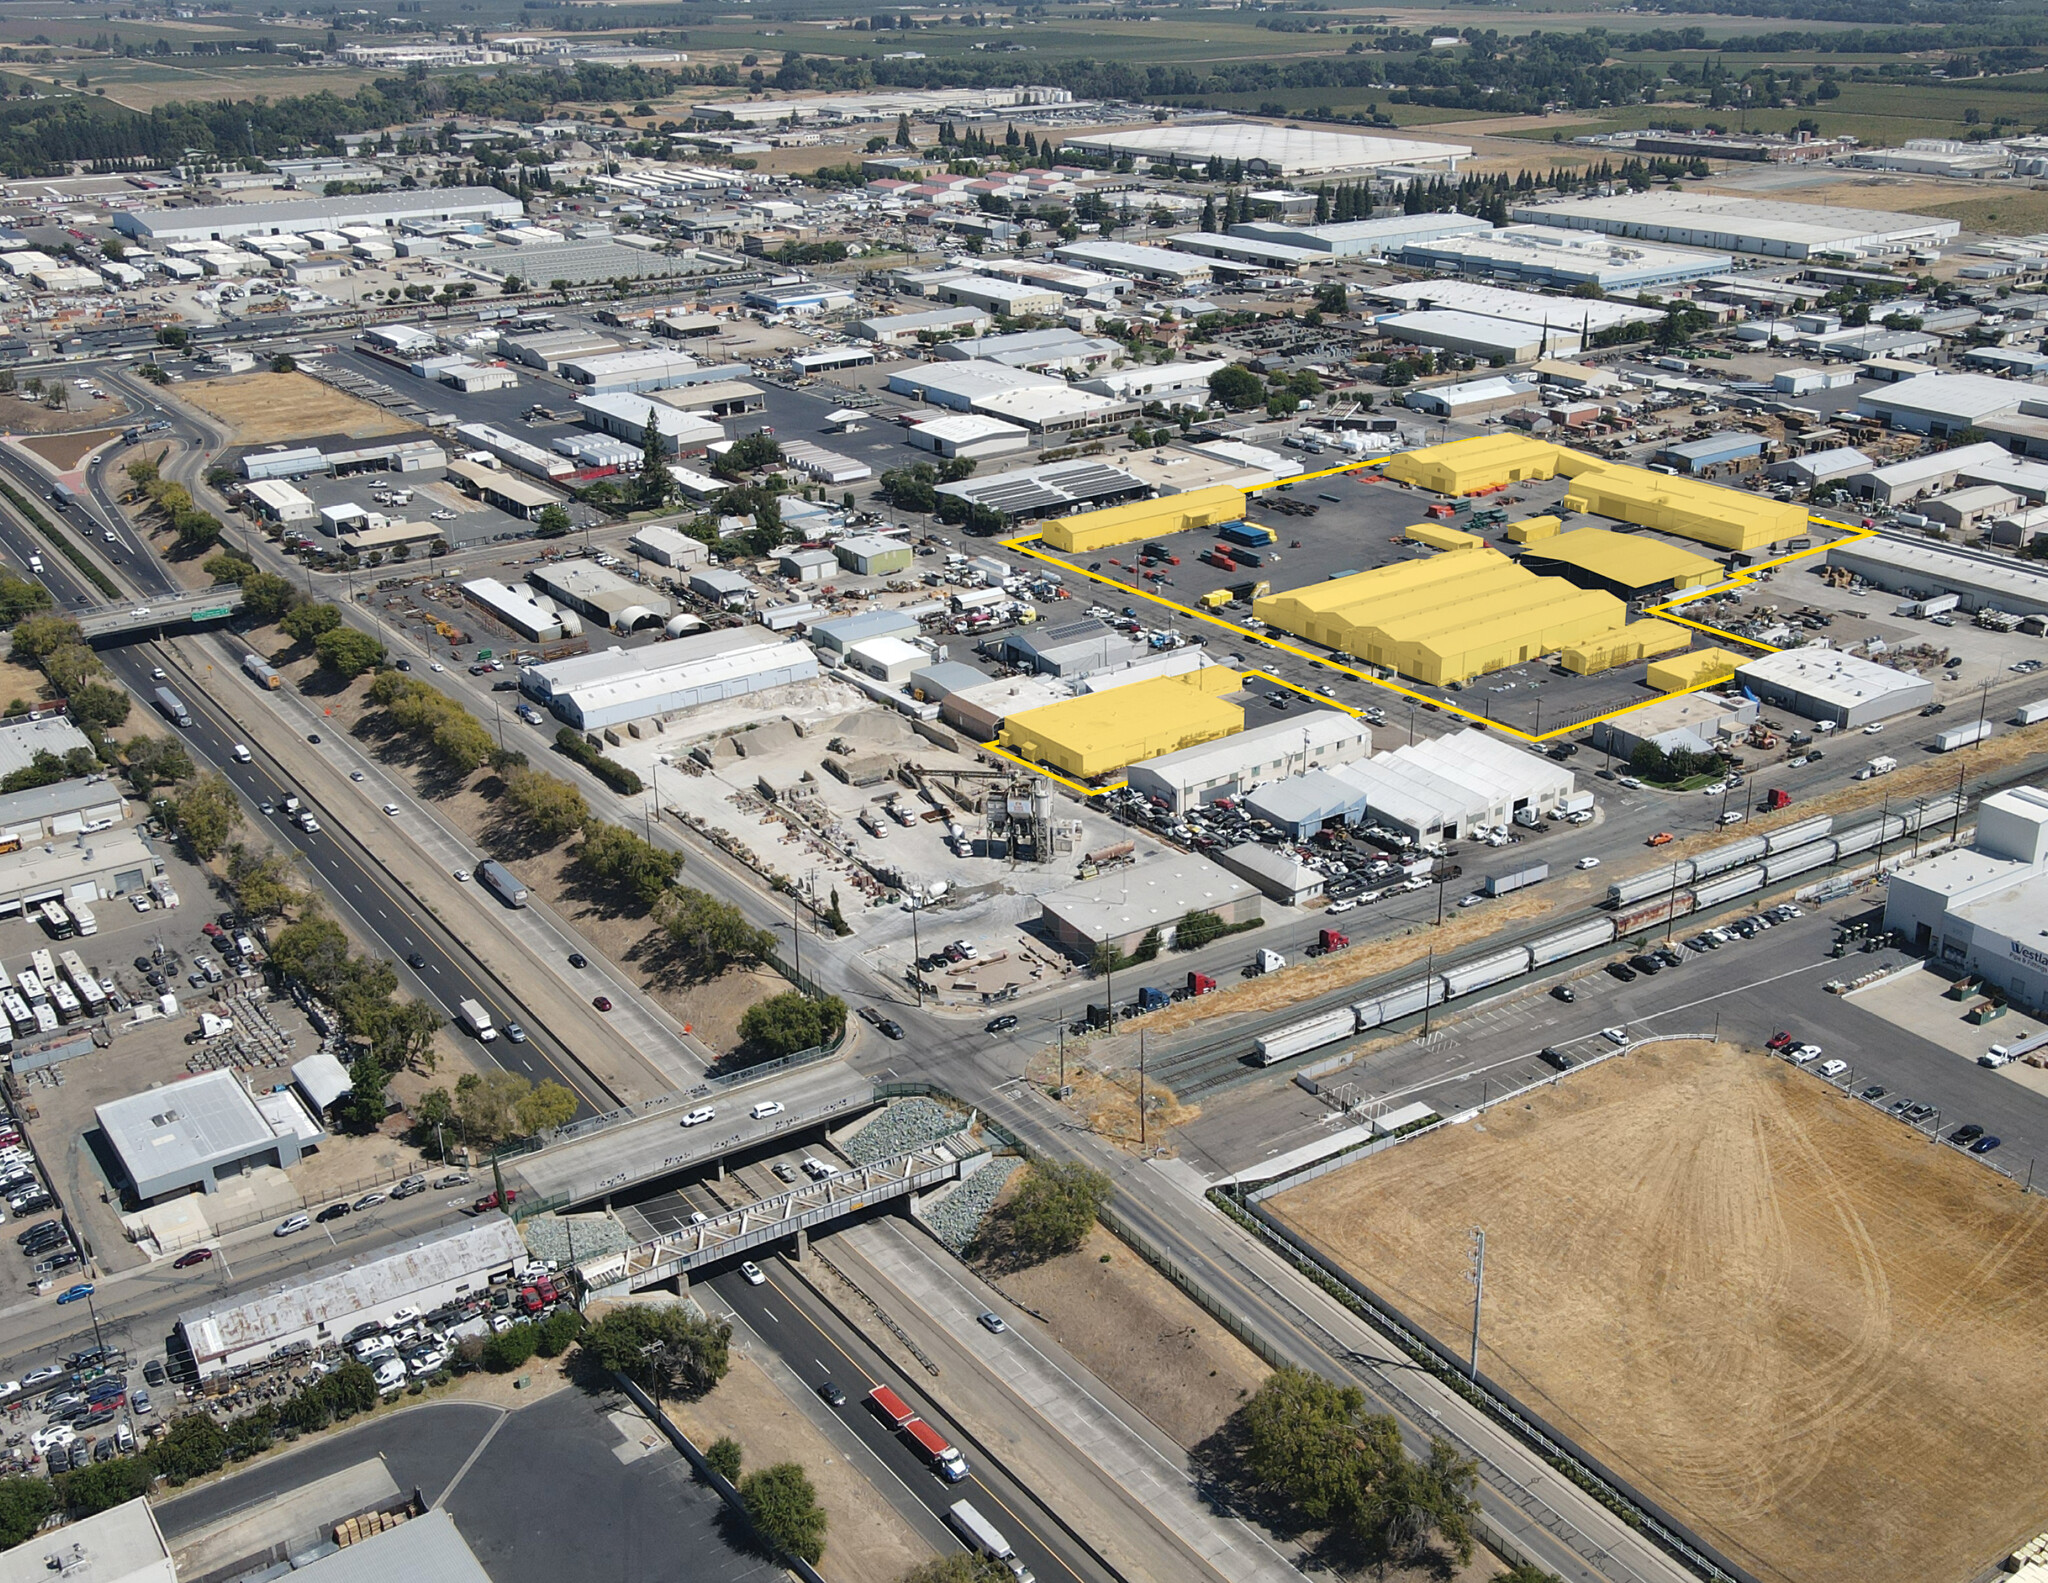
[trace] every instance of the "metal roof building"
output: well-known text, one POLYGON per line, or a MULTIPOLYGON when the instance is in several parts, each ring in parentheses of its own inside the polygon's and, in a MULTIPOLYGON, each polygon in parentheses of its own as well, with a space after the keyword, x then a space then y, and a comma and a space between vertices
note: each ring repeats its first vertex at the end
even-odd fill
POLYGON ((1440 164, 1454 170, 1459 160, 1472 156, 1468 145, 1236 121, 1188 123, 1066 137, 1063 145, 1095 154, 1130 155, 1166 164, 1207 166, 1213 160, 1228 166, 1242 160, 1248 175, 1290 176, 1374 170, 1395 166, 1440 164))
POLYGON ((407 1583, 492 1583, 487 1572, 481 1566, 446 1509, 437 1507, 378 1533, 294 1566, 291 1575, 298 1583, 389 1583, 396 1578, 407 1583))
POLYGON ((1700 474, 1715 466, 1725 466, 1762 455, 1765 440, 1760 436, 1741 432, 1721 431, 1701 438, 1667 446, 1657 452, 1656 459, 1689 474, 1700 474))
POLYGON ((59 757, 78 749, 92 750, 92 742, 64 715, 52 714, 40 718, 0 721, 0 777, 30 767, 37 753, 48 753, 59 757))
POLYGON ((1144 642, 1124 635, 1093 616, 1043 625, 1006 635, 1002 642, 1002 654, 1009 663, 1026 667, 1040 675, 1075 677, 1127 667, 1146 657, 1150 650, 1144 642))
POLYGON ((1601 231, 1616 236, 1796 259, 1824 253, 1888 253, 1951 241, 1960 233, 1959 221, 1928 216, 1743 198, 1702 191, 1658 191, 1609 197, 1588 197, 1518 204, 1510 211, 1514 221, 1539 225, 1601 231))
POLYGON ((939 486, 938 492, 988 507, 1013 518, 1070 512, 1138 497, 1148 493, 1150 485, 1126 470, 1097 460, 1083 459, 989 474, 939 486))
POLYGON ((2034 569, 2039 563, 1976 550, 1886 534, 1828 548, 1828 564, 1846 568, 1873 585, 1917 598, 1949 591, 1958 595, 1964 611, 1990 608, 2021 615, 2048 613, 2048 575, 2034 569))
POLYGON ((530 589, 521 585, 508 585, 495 578, 477 578, 461 584, 464 594, 494 617, 530 641, 553 641, 563 637, 564 630, 560 614, 549 605, 543 605, 530 589))
POLYGON ((1469 730, 1418 742, 1330 772, 1335 778, 1354 784, 1364 792, 1367 814, 1373 821, 1407 833, 1418 842, 1454 839, 1477 828, 1505 825, 1521 809, 1551 810, 1573 792, 1574 774, 1544 756, 1519 749, 1486 732, 1469 730))
POLYGON ((103 1104, 95 1112, 100 1131, 121 1165, 138 1200, 146 1204, 166 1195, 194 1190, 215 1192, 221 1179, 263 1164, 285 1169, 298 1161, 304 1148, 325 1136, 321 1127, 286 1090, 282 1096, 289 1108, 274 1119, 259 1107, 233 1071, 218 1070, 103 1104))
POLYGON ((1839 727, 1853 728, 1915 710, 1933 700, 1933 682, 1835 649, 1807 647, 1765 654, 1741 666, 1736 673, 1736 682, 1764 701, 1814 721, 1831 720, 1839 727))
POLYGON ((1538 574, 1559 576, 1581 587, 1603 589, 1624 598, 1642 598, 1674 590, 1700 587, 1723 580, 1726 574, 1717 562, 1647 536, 1616 533, 1602 529, 1585 528, 1544 539, 1524 550, 1519 562, 1538 574))
POLYGON ((524 212, 522 201, 495 188, 464 188, 379 192, 354 196, 299 199, 249 204, 225 204, 194 208, 115 211, 111 224, 124 234, 162 244, 174 242, 224 241, 251 235, 280 235, 316 229, 333 230, 366 225, 393 228, 403 224, 516 221, 524 212))
POLYGON ((810 639, 821 648, 837 653, 843 653, 855 644, 880 636, 915 636, 920 629, 918 618, 897 609, 874 609, 847 616, 813 624, 809 632, 810 639))
POLYGON ((1054 250, 1054 257, 1064 262, 1114 273, 1121 273, 1184 287, 1209 281, 1213 277, 1209 261, 1170 249, 1122 242, 1091 240, 1062 245, 1054 250))
POLYGON ((1246 795, 1245 806, 1253 816, 1267 820, 1295 840, 1304 840, 1332 823, 1357 824, 1365 811, 1366 792, 1356 781, 1319 769, 1300 775, 1261 786, 1246 795))
POLYGON ((180 1314, 177 1324, 202 1378, 267 1358, 278 1348, 301 1340, 319 1345, 335 1344, 359 1323, 387 1319, 403 1307, 426 1311, 458 1297, 486 1294, 492 1278, 524 1265, 529 1256, 514 1224, 502 1214, 489 1214, 454 1228, 430 1232, 366 1257, 361 1255, 279 1281, 259 1292, 234 1295, 180 1314))
POLYGON ((1243 708, 1217 695, 1241 687, 1241 674, 1226 667, 1216 666, 1178 676, 1152 680, 1010 715, 1003 724, 1002 743, 1020 756, 1083 780, 1107 774, 1123 766, 1243 730, 1243 708))
POLYGON ((1042 917, 1056 941, 1085 954, 1106 943, 1129 953, 1154 929, 1160 930, 1162 945, 1171 945, 1175 930, 1190 910, 1213 912, 1226 923, 1245 922, 1260 915, 1260 892, 1252 885, 1198 855, 1178 855, 1125 868, 1041 898, 1042 917))
POLYGON ((1555 353, 1572 354, 1582 349, 1578 331, 1568 325, 1555 324, 1545 327, 1463 311, 1428 309, 1390 314, 1376 321, 1376 327, 1389 339, 1492 361, 1497 359, 1512 364, 1526 363, 1555 353))
POLYGON ((686 354, 659 349, 621 351, 562 359, 558 370, 566 380, 588 388, 593 395, 642 392, 666 389, 680 383, 699 367, 696 359, 686 354))
POLYGON ((1601 235, 1526 224, 1488 233, 1411 240, 1401 247, 1398 261, 1414 268, 1451 268, 1562 289, 1588 285, 1611 291, 1632 291, 1694 280, 1727 272, 1733 262, 1727 253, 1649 247, 1618 242, 1601 235))
POLYGON ((1318 709, 1297 720, 1275 720, 1214 742, 1200 744, 1133 765, 1126 776, 1132 789, 1164 801, 1175 813, 1244 794, 1254 787, 1361 758, 1370 751, 1370 731, 1362 721, 1341 711, 1318 709))
POLYGON ((1308 226, 1293 226, 1264 220, 1234 224, 1229 235, 1322 252, 1335 258, 1385 255, 1411 243, 1447 237, 1488 234, 1494 229, 1486 220, 1454 214, 1417 214, 1308 226))
POLYGON ((1875 418, 1895 429, 1941 437, 1974 426, 1983 419, 2019 412, 2023 402, 2042 399, 2045 393, 2037 386, 1985 374, 1930 374, 1889 384, 1861 395, 1856 402, 1858 415, 1875 418))
POLYGON ((53 1579, 82 1583, 177 1583, 176 1568, 147 1496, 138 1496, 130 1501, 26 1539, 0 1554, 0 1583, 49 1583, 53 1579))
POLYGON ((807 644, 764 639, 759 628, 746 627, 653 644, 633 650, 614 649, 521 670, 521 691, 546 705, 564 722, 587 731, 675 712, 785 684, 815 679, 819 673, 816 655, 807 644))
POLYGON ((674 609, 671 600, 647 584, 636 583, 588 561, 564 561, 535 566, 528 571, 528 580, 545 594, 620 634, 665 622, 674 609))

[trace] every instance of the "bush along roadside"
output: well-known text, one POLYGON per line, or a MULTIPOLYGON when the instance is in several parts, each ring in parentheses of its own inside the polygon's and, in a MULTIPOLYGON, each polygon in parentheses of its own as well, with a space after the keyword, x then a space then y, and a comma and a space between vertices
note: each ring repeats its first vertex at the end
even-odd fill
POLYGON ((31 526, 40 533, 106 598, 117 599, 122 597, 119 589, 101 568, 91 560, 70 536, 53 524, 25 497, 9 484, 0 481, 0 493, 31 526))

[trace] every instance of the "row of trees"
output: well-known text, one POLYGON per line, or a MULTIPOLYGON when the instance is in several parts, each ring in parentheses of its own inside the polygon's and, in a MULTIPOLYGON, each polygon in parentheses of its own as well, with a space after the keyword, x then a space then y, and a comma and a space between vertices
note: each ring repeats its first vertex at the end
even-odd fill
POLYGON ((194 552, 210 548, 221 539, 224 529, 219 519, 199 509, 183 486, 163 478, 155 461, 139 457, 125 469, 131 482, 174 535, 181 551, 194 552))
POLYGON ((370 684, 365 701, 382 712, 389 728, 415 745, 451 776, 465 776, 493 760, 498 748, 490 732, 464 706, 429 683, 394 669, 381 671, 370 684))

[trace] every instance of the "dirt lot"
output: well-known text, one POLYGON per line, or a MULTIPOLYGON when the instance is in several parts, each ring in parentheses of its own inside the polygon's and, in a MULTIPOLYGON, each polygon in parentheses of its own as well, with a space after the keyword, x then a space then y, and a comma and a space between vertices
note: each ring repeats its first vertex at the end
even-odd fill
POLYGON ((41 398, 17 391, 0 397, 0 432, 19 436, 67 433, 87 424, 102 426, 110 419, 117 420, 127 417, 134 409, 124 398, 111 391, 105 401, 94 400, 89 394, 73 388, 67 390, 67 406, 51 409, 41 398))
POLYGON ((909 1568, 931 1558, 932 1552, 861 1475, 839 1456, 820 1431, 796 1409, 745 1351, 735 1351, 730 1372, 710 1394, 698 1401, 664 1403, 672 1418, 701 1449, 728 1434, 743 1447, 743 1472, 790 1460, 803 1465, 829 1518, 823 1567, 828 1576, 850 1583, 890 1583, 909 1568))
MULTIPOLYGON (((46 680, 40 671, 0 659, 0 708, 18 700, 32 704, 43 697, 47 686, 46 680)), ((120 733, 125 741, 128 734, 124 727, 120 733)))
POLYGON ((230 425, 230 444, 245 445, 290 441, 313 435, 340 433, 369 437, 407 432, 416 427, 410 422, 332 388, 302 373, 255 373, 186 384, 175 397, 230 425))
POLYGON ((1010 1297, 1044 1317, 1056 1341, 1178 1444, 1190 1450, 1213 1434, 1266 1378, 1268 1366, 1115 1237, 1097 1227, 1081 1250, 999 1278, 1010 1297))
POLYGON ((1667 1046, 1603 1064, 1529 1099, 1281 1195, 1270 1206, 1414 1320, 1461 1348, 1470 1318, 1468 1227, 1489 1231, 1483 1369, 1762 1577, 1813 1583, 1861 1583, 1877 1555, 1887 1576, 1968 1579, 2045 1524, 2048 1451, 2037 1411, 2048 1373, 2048 1204, 1777 1060, 1726 1046, 1667 1046))
POLYGON ((117 439, 122 431, 108 427, 81 432, 44 435, 24 440, 24 447, 36 453, 60 471, 68 471, 74 468, 94 449, 110 440, 117 439))

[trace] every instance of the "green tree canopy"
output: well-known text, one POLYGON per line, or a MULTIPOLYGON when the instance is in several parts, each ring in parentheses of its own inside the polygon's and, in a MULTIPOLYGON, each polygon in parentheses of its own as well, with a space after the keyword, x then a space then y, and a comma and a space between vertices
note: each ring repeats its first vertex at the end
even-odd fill
POLYGON ((584 840, 575 852, 578 866, 606 885, 630 909, 649 912, 660 901, 684 865, 683 853, 657 846, 623 826, 605 822, 592 822, 586 827, 584 840))
POLYGON ((682 1307, 649 1308, 634 1306, 614 1310, 587 1328, 577 1345, 597 1367, 625 1376, 664 1396, 696 1396, 710 1390, 729 1371, 731 1327, 726 1321, 697 1317, 682 1307))
POLYGON ((1011 1241, 1026 1256, 1042 1259, 1078 1249, 1094 1226, 1101 1209, 1113 1193, 1108 1175, 1079 1161, 1044 1161, 1032 1163, 1025 1180, 1006 1210, 1011 1241))
POLYGON ((169 801, 166 808, 168 821, 184 840, 195 859, 204 863, 220 852, 242 818, 239 800, 232 785, 221 774, 209 772, 169 801))
POLYGON ((815 1489, 801 1465, 785 1462, 756 1471, 742 1479, 737 1489, 749 1519, 765 1541, 776 1550, 797 1556, 815 1565, 823 1557, 827 1515, 817 1501, 815 1489))
POLYGON ((1220 404, 1232 411, 1244 411, 1260 405, 1265 401, 1265 386, 1257 376, 1241 364, 1232 363, 1210 375, 1208 383, 1211 394, 1220 404))
POLYGON ((320 634, 314 644, 320 667, 346 680, 352 680, 374 668, 384 659, 384 646, 370 635, 347 626, 337 626, 320 634))
POLYGON ((845 1025, 846 1005, 837 996, 810 997, 793 990, 757 1001, 743 1013, 738 1029, 744 1041, 766 1058, 778 1058, 821 1046, 838 1037, 845 1025))

